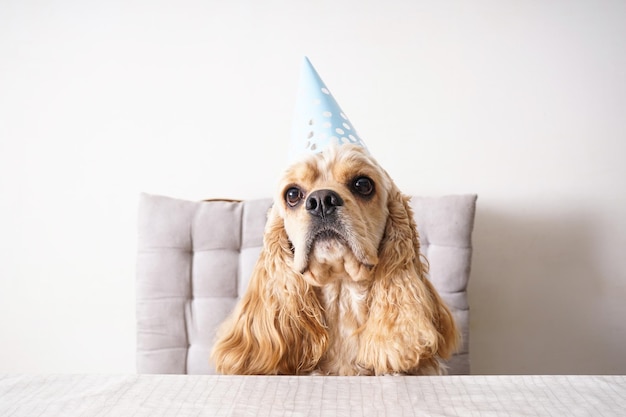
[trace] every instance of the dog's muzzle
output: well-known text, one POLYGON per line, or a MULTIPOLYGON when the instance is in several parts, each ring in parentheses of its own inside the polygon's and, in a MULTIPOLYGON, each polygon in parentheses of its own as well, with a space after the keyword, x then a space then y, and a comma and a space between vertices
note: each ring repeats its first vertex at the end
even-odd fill
POLYGON ((312 192, 308 197, 305 204, 306 211, 312 216, 311 223, 311 227, 307 244, 307 254, 313 243, 318 240, 337 240, 346 243, 347 238, 344 231, 340 217, 338 214, 339 208, 344 205, 344 201, 339 194, 331 190, 323 189, 312 192))

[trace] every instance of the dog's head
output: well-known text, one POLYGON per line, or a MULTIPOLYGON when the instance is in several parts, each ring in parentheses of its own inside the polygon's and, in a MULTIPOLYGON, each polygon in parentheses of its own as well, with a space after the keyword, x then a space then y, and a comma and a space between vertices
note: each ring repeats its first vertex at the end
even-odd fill
MULTIPOLYGON (((354 263, 371 270, 378 262, 379 249, 389 214, 388 201, 391 182, 388 175, 362 147, 350 145, 329 148, 326 152, 306 158, 288 168, 281 180, 275 200, 274 207, 284 222, 285 230, 292 246, 294 269, 303 274, 315 283, 323 284, 317 280, 328 278, 329 274, 310 274, 324 265, 326 269, 354 263)), ((353 276, 356 281, 363 277, 353 276)))

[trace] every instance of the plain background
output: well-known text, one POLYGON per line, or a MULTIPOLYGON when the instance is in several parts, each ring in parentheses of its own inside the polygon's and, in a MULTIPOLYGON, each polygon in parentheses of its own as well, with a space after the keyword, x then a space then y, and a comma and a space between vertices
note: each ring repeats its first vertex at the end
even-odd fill
POLYGON ((478 193, 471 285, 471 358, 474 373, 626 373, 626 11, 625 1, 592 0, 518 1, 450 1, 138 0, 0 0, 0 372, 135 372, 134 285, 138 194, 144 192, 188 199, 269 197, 286 162, 287 146, 299 70, 304 54, 311 60, 373 154, 407 194, 434 195, 478 193))

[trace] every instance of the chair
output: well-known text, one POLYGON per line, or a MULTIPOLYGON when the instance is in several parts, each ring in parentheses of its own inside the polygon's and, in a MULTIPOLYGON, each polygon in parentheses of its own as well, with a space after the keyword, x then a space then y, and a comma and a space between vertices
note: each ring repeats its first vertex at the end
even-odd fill
MULTIPOLYGON (((266 215, 272 203, 270 199, 239 201, 226 201, 220 200, 196 202, 145 194, 141 194, 139 203, 137 271, 136 275, 137 373, 170 374, 211 374, 216 372, 208 361, 217 326, 224 320, 244 291, 261 248, 266 215)), ((463 335, 462 348, 448 362, 449 374, 469 374, 469 309, 466 290, 469 278, 472 252, 471 242, 476 198, 475 194, 439 197, 413 197, 411 201, 420 235, 422 249, 430 264, 430 279, 450 308, 463 335)))

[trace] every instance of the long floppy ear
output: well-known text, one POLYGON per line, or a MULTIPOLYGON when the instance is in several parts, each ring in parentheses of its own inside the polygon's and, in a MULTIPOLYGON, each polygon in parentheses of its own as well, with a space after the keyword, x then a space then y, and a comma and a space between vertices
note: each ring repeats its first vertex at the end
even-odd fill
POLYGON ((447 359, 456 349, 459 342, 459 335, 450 312, 426 276, 428 271, 428 263, 420 252, 419 239, 412 211, 405 197, 392 182, 388 204, 389 214, 383 238, 379 250, 379 262, 375 269, 370 298, 370 315, 361 335, 365 340, 359 353, 360 364, 374 370, 375 374, 398 373, 437 374, 441 373, 439 358, 447 359))
POLYGON ((264 246, 251 277, 248 289, 230 317, 218 331, 217 341, 211 355, 218 372, 226 374, 304 374, 312 371, 325 351, 328 343, 328 335, 324 325, 321 307, 312 289, 304 280, 302 275, 292 269, 293 255, 290 243, 285 230, 283 220, 273 206, 270 212, 266 226, 264 237, 264 246))

